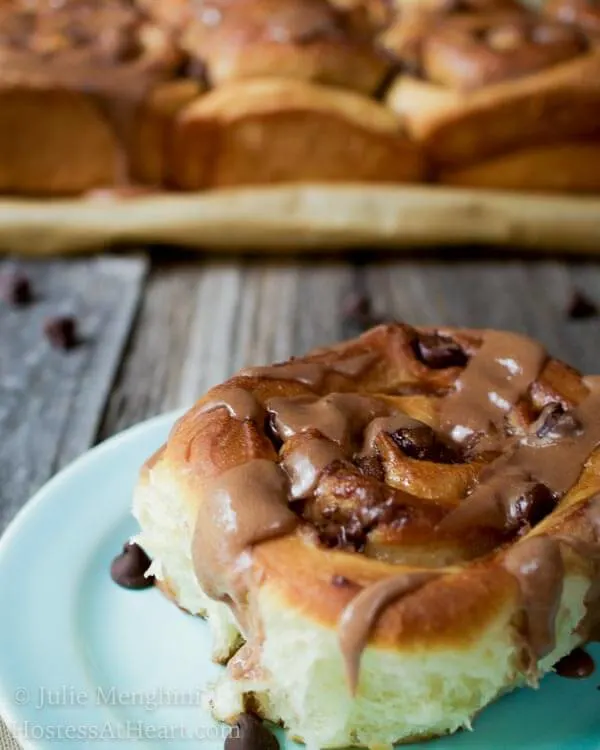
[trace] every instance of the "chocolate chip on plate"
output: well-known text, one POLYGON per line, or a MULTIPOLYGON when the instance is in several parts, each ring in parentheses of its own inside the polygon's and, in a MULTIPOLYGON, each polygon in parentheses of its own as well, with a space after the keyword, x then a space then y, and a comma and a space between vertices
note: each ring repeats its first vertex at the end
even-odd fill
POLYGON ((572 319, 583 319, 595 317, 599 314, 599 311, 597 305, 579 291, 575 291, 567 309, 567 316, 572 319))
POLYGON ((30 304, 33 299, 31 283, 28 277, 24 274, 20 272, 4 273, 0 278, 0 293, 3 299, 9 304, 15 306, 24 306, 30 304))
POLYGON ((77 323, 75 318, 71 316, 56 316, 46 320, 44 326, 44 334, 52 346, 57 349, 68 350, 74 348, 79 342, 77 331, 77 323))
POLYGON ((245 714, 240 715, 230 734, 225 741, 224 750, 279 750, 279 742, 272 732, 264 725, 260 719, 251 714, 245 714))
POLYGON ((111 576, 114 582, 125 588, 132 589, 144 589, 153 586, 155 582, 154 576, 145 576, 146 571, 148 570, 151 564, 151 560, 140 546, 135 543, 128 543, 124 545, 122 553, 115 558, 111 565, 111 576))
POLYGON ((443 369, 451 367, 462 367, 466 365, 468 361, 468 357, 459 344, 449 337, 438 334, 422 334, 413 341, 413 349, 418 360, 433 369, 443 369))

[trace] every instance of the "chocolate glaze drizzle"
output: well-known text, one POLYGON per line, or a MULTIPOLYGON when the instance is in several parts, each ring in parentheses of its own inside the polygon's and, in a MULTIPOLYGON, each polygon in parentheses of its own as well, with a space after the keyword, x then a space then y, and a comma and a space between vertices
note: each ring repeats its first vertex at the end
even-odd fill
POLYGON ((510 548, 504 558, 503 565, 519 582, 524 611, 526 616, 527 640, 536 659, 541 658, 552 651, 555 645, 555 621, 563 589, 564 567, 559 542, 541 535, 526 539, 510 548))
POLYGON ((243 581, 244 572, 249 563, 247 552, 255 544, 292 532, 298 524, 298 518, 288 507, 285 501, 288 493, 288 481, 286 475, 278 465, 265 459, 254 459, 243 465, 230 469, 221 475, 207 494, 207 501, 201 504, 197 518, 193 548, 193 560, 196 573, 200 583, 208 595, 216 599, 228 599, 238 606, 243 604, 246 588, 243 581))
POLYGON ((455 385, 455 391, 444 400, 440 416, 440 425, 459 443, 474 435, 485 436, 482 441, 489 448, 498 447, 504 440, 503 424, 505 416, 527 390, 539 374, 547 356, 542 346, 526 337, 517 334, 486 330, 482 345, 476 355, 471 358, 455 385))
POLYGON ((230 387, 221 391, 218 397, 210 400, 203 404, 199 411, 200 414, 209 412, 219 408, 226 408, 231 417, 239 421, 259 421, 264 416, 265 410, 263 406, 258 402, 251 392, 242 388, 234 387, 230 387))
POLYGON ((306 385, 310 388, 318 391, 322 386, 328 374, 333 373, 350 378, 354 378, 360 376, 371 366, 375 363, 378 357, 375 353, 368 352, 358 355, 342 359, 335 363, 328 365, 316 362, 306 362, 291 360, 287 362, 266 367, 252 367, 242 369, 237 375, 244 377, 256 377, 277 380, 292 380, 306 385))
MULTIPOLYGON (((248 597, 252 547, 261 542, 297 532, 304 520, 290 508, 289 502, 305 502, 314 495, 327 467, 345 467, 344 472, 359 471, 364 462, 382 462, 377 448, 379 434, 432 429, 402 412, 388 398, 344 392, 325 392, 332 376, 355 378, 376 364, 380 355, 368 352, 332 363, 295 361, 270 367, 243 369, 235 384, 217 389, 213 398, 200 406, 200 414, 224 408, 235 421, 254 421, 261 430, 267 416, 274 439, 281 440, 279 463, 257 458, 226 471, 210 483, 200 506, 193 541, 193 560, 198 579, 209 596, 231 602, 242 627, 247 623, 248 597), (262 403, 251 391, 257 377, 304 384, 313 394, 271 397, 262 403)), ((570 541, 537 532, 514 542, 514 534, 537 523, 577 481, 591 453, 600 443, 600 379, 586 381, 590 395, 576 408, 553 416, 548 430, 537 425, 524 436, 514 437, 505 433, 505 416, 527 393, 548 359, 540 345, 521 335, 485 331, 479 349, 468 359, 451 392, 440 401, 439 426, 455 442, 450 451, 465 440, 479 450, 502 449, 503 453, 486 466, 471 494, 443 518, 436 533, 460 535, 478 526, 513 535, 513 544, 498 552, 498 562, 518 582, 524 617, 523 634, 528 645, 533 672, 539 659, 554 649, 556 620, 564 583, 563 545, 570 541)), ((385 607, 443 575, 452 575, 456 568, 402 572, 362 588, 344 609, 339 622, 339 644, 345 660, 350 690, 356 690, 362 653, 385 607)), ((589 588, 585 637, 600 633, 600 586, 589 588)), ((600 544, 600 495, 589 499, 586 519, 595 539, 587 546, 600 544)), ((365 483, 377 483, 384 475, 361 474, 365 483)), ((409 506, 423 502, 404 493, 409 506)), ((581 546, 572 548, 591 560, 581 546)))
POLYGON ((323 470, 335 461, 345 459, 345 453, 337 443, 322 437, 307 433, 287 443, 284 449, 281 465, 287 473, 290 479, 290 495, 292 499, 297 500, 310 496, 316 487, 320 476, 323 470))
POLYGON ((339 624, 339 641, 346 664, 347 677, 351 691, 355 693, 358 682, 360 659, 372 630, 381 614, 389 604, 415 591, 441 574, 430 571, 410 571, 377 582, 362 590, 343 611, 339 624))
POLYGON ((296 362, 292 360, 288 363, 284 363, 267 367, 258 367, 244 368, 237 374, 242 377, 255 378, 263 378, 275 380, 290 380, 305 384, 310 388, 319 389, 327 373, 327 369, 322 364, 314 363, 296 362))
POLYGON ((286 440, 300 432, 310 429, 317 429, 323 436, 345 448, 351 448, 354 438, 361 435, 366 424, 375 418, 389 413, 389 407, 383 402, 375 398, 351 393, 333 393, 320 399, 309 396, 304 396, 270 399, 267 403, 267 409, 275 415, 275 424, 280 434, 286 440))
POLYGON ((487 526, 506 529, 507 521, 515 510, 515 504, 535 485, 541 483, 558 496, 562 495, 575 484, 589 456, 600 442, 600 387, 592 382, 591 393, 578 408, 573 410, 574 422, 581 426, 569 436, 560 439, 540 438, 535 435, 515 441, 511 449, 490 464, 480 477, 480 483, 466 500, 442 522, 441 527, 457 531, 472 526, 487 526))

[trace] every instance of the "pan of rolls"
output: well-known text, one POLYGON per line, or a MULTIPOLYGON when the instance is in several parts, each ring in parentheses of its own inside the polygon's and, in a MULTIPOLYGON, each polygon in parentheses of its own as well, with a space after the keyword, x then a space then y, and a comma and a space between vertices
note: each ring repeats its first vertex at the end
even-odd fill
MULTIPOLYGON (((344 243, 360 240, 412 242, 444 239, 442 210, 458 210, 466 224, 460 240, 509 241, 521 221, 513 190, 536 195, 532 221, 547 226, 537 215, 580 209, 589 218, 599 209, 594 195, 600 192, 600 13, 593 0, 551 0, 536 10, 508 0, 108 0, 100 4, 91 1, 5 0, 0 7, 0 234, 0 246, 16 243, 19 227, 38 239, 54 222, 59 237, 40 242, 41 251, 70 244, 61 233, 70 222, 93 239, 103 232, 125 239, 142 230, 149 215, 162 215, 158 240, 179 222, 197 243, 207 216, 254 226, 255 246, 264 223, 266 244, 272 244, 274 224, 311 238, 311 220, 337 237, 347 218, 349 227, 344 243), (422 207, 419 228, 402 229, 415 197, 422 207), (505 222, 503 232, 475 225, 505 222), (135 212, 127 223, 123 206, 135 212)), ((553 234, 547 227, 532 245, 553 234)), ((244 245, 241 229, 231 242, 244 245)))

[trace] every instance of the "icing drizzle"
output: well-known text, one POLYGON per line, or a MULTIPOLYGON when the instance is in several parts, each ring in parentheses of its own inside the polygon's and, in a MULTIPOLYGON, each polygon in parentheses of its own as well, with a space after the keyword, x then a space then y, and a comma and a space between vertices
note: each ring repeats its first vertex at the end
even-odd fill
POLYGON ((479 437, 480 448, 483 442, 487 448, 499 447, 504 439, 504 418, 509 411, 527 391, 529 387, 539 374, 547 356, 542 346, 527 337, 516 334, 496 331, 486 331, 481 346, 476 355, 472 357, 455 384, 455 391, 444 399, 440 415, 440 425, 457 443, 473 436, 479 437))

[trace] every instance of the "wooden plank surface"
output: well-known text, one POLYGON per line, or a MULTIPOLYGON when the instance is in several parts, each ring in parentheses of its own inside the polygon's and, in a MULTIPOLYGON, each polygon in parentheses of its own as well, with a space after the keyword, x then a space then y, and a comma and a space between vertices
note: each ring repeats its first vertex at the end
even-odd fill
MULTIPOLYGON (((60 261, 20 264, 31 280, 35 295, 34 303, 16 309, 0 302, 0 478, 0 530, 34 491, 61 467, 86 450, 93 442, 137 307, 148 261, 141 257, 111 258, 68 262, 60 261), (43 335, 44 320, 60 314, 73 315, 77 319, 82 340, 79 346, 68 352, 53 349, 43 335)), ((7 260, 0 265, 0 273, 8 271, 12 265, 7 260)))
POLYGON ((377 317, 418 323, 507 328, 525 332, 543 341, 551 352, 587 372, 600 372, 600 350, 597 346, 599 319, 570 320, 565 313, 575 289, 583 290, 600 304, 600 265, 592 263, 570 264, 555 261, 525 262, 504 260, 477 263, 467 260, 446 262, 387 261, 365 265, 332 262, 255 264, 250 261, 225 263, 207 262, 154 270, 128 356, 112 394, 100 434, 103 438, 140 420, 169 409, 188 406, 207 389, 245 365, 276 361, 357 333, 356 326, 349 325, 341 311, 349 293, 369 293, 377 317))

